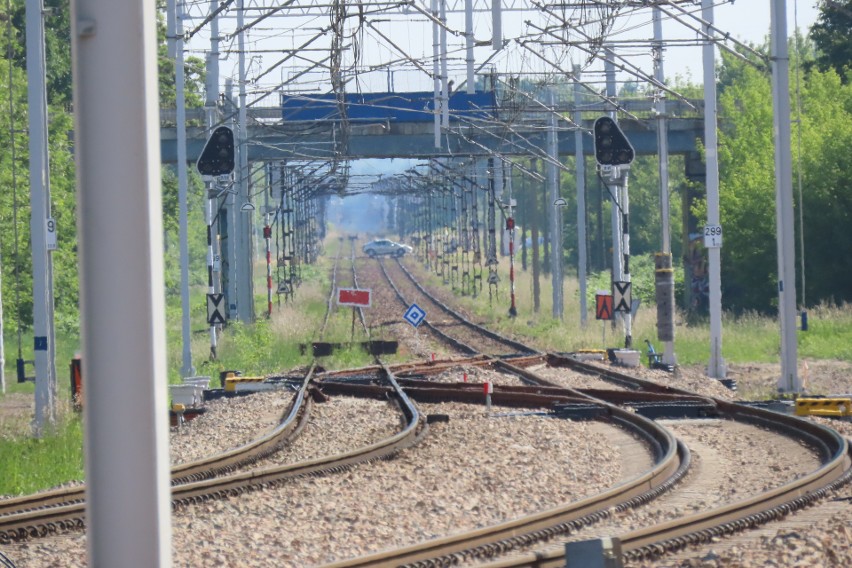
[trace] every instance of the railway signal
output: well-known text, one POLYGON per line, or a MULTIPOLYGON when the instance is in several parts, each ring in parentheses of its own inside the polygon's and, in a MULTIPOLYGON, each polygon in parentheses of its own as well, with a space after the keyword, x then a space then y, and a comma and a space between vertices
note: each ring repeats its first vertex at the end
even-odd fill
POLYGON ((221 126, 216 128, 206 143, 198 160, 196 165, 197 169, 201 175, 216 176, 230 174, 234 169, 235 163, 234 140, 233 130, 226 126, 221 126))
POLYGON ((597 164, 614 166, 631 164, 635 156, 635 152, 631 144, 618 125, 611 117, 603 116, 595 120, 594 127, 594 147, 597 164))

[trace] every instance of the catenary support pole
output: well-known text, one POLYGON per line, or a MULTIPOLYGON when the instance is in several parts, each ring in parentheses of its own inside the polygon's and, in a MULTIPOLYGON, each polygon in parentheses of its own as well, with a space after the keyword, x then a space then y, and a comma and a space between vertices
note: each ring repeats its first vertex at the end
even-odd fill
POLYGON ((796 294, 795 269, 795 249, 794 244, 795 232, 793 206, 791 140, 788 43, 785 0, 771 0, 771 54, 772 83, 775 144, 776 195, 776 218, 778 265, 779 316, 781 332, 781 376, 778 383, 779 391, 797 393, 801 392, 801 383, 797 375, 796 294))
POLYGON ((497 50, 502 49, 502 0, 491 0, 492 26, 492 49, 497 50))
POLYGON ((560 198, 558 160, 558 140, 554 93, 551 89, 549 93, 548 116, 549 120, 546 138, 548 160, 545 165, 548 191, 547 209, 551 236, 550 258, 552 282, 552 318, 561 320, 563 316, 563 271, 562 254, 563 256, 561 217, 561 206, 556 203, 560 198))
POLYGON ((441 48, 439 23, 438 0, 431 0, 430 8, 433 19, 432 25, 433 45, 433 64, 432 68, 433 76, 433 88, 434 94, 433 107, 434 143, 434 147, 439 149, 441 146, 440 135, 441 137, 441 109, 442 105, 441 90, 441 77, 440 66, 441 48))
MULTIPOLYGON (((226 222, 224 234, 227 241, 228 259, 228 281, 225 293, 228 300, 228 319, 240 319, 237 310, 237 249, 237 219, 239 215, 239 206, 237 202, 237 192, 239 187, 237 173, 234 178, 234 184, 226 199, 226 222)), ((229 127, 235 128, 234 111, 237 107, 234 103, 234 82, 229 76, 225 81, 225 99, 229 102, 228 113, 231 117, 229 127)), ((237 138, 234 142, 234 149, 236 164, 239 168, 239 157, 240 147, 237 138)))
POLYGON ((236 257, 231 261, 237 264, 237 317, 244 323, 254 322, 255 316, 254 300, 252 231, 253 211, 249 197, 250 174, 248 162, 247 128, 248 124, 247 113, 247 78, 244 15, 244 0, 238 0, 237 5, 238 44, 239 48, 239 64, 238 157, 238 164, 236 177, 238 190, 236 202, 235 225, 231 237, 235 239, 237 244, 236 257))
MULTIPOLYGON (((214 224, 218 209, 216 180, 206 181, 205 218, 207 230, 207 294, 216 294, 219 289, 219 276, 221 269, 221 256, 218 250, 218 223, 214 224)), ((208 132, 212 132, 218 120, 217 101, 218 97, 219 73, 218 59, 219 55, 218 20, 216 13, 218 6, 218 0, 210 0, 210 12, 213 16, 210 23, 211 29, 210 50, 206 58, 206 92, 205 103, 206 123, 208 132)), ((212 361, 217 359, 217 325, 212 323, 209 327, 210 351, 209 357, 212 361)))
POLYGON ((72 0, 71 9, 79 250, 82 346, 86 382, 84 412, 86 479, 87 483, 86 510, 88 565, 157 568, 171 566, 171 517, 167 421, 167 380, 160 165, 156 9, 154 2, 133 3, 110 0, 72 0))
POLYGON ((179 246, 181 293, 182 362, 181 373, 183 377, 194 376, 195 370, 192 361, 190 315, 191 309, 189 299, 189 261, 188 238, 188 179, 186 151, 185 86, 183 26, 184 12, 184 0, 169 0, 167 4, 170 11, 175 10, 175 30, 176 34, 175 49, 176 129, 178 188, 179 220, 179 246))
MULTIPOLYGON (((707 224, 713 226, 720 225, 719 180, 717 138, 717 115, 715 61, 715 43, 707 40, 703 46, 703 66, 705 117, 704 121, 707 207, 707 224)), ((708 251, 709 263, 709 304, 710 326, 710 358, 706 374, 712 378, 723 379, 726 375, 725 363, 722 357, 721 288, 721 252, 719 247, 709 247, 708 251)), ((714 33, 712 25, 714 20, 713 0, 702 0, 702 17, 706 24, 702 26, 707 37, 712 37, 714 33)))
MULTIPOLYGON (((34 353, 36 385, 33 429, 36 436, 41 437, 46 425, 54 423, 56 410, 56 379, 54 354, 52 267, 52 259, 48 249, 48 219, 50 215, 50 200, 47 111, 43 11, 43 0, 26 0, 26 42, 29 121, 29 164, 31 195, 31 243, 32 261, 34 353)), ((57 235, 53 226, 53 236, 57 235)))
MULTIPOLYGON (((658 161, 660 190, 661 240, 662 254, 671 254, 670 219, 669 181, 668 160, 669 156, 668 147, 668 123, 666 117, 666 92, 661 89, 656 94, 655 110, 657 115, 657 127, 658 161)), ((653 11, 654 45, 654 76, 659 84, 665 84, 664 63, 664 45, 662 31, 662 11, 656 6, 653 11)), ((662 362, 667 365, 676 365, 676 359, 674 351, 674 304, 665 312, 669 321, 663 322, 658 322, 658 329, 664 329, 671 332, 671 339, 663 340, 664 348, 662 362)), ((664 332, 665 338, 670 335, 664 332)))
POLYGON ((465 12, 465 33, 466 55, 466 92, 469 94, 475 94, 474 44, 473 17, 473 0, 464 0, 465 12))
POLYGON ((440 19, 441 23, 440 36, 440 42, 441 46, 440 50, 441 96, 441 125, 442 129, 449 129, 449 93, 448 70, 448 49, 446 5, 448 0, 438 0, 440 3, 440 19))
MULTIPOLYGON (((575 131, 575 157, 577 196, 578 270, 580 313, 580 326, 585 328, 587 321, 587 243, 586 212, 585 163, 583 143, 583 129, 578 127, 575 131)), ((574 80, 574 105, 573 122, 578 125, 582 125, 582 113, 581 109, 582 99, 581 68, 576 64, 573 68, 574 80)))

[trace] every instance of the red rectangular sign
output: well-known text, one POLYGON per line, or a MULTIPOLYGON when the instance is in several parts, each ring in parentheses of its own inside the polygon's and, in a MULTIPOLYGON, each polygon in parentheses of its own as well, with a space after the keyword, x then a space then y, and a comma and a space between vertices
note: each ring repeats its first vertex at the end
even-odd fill
POLYGON ((337 301, 338 305, 344 306, 367 307, 371 307, 371 290, 367 289, 355 289, 339 288, 338 291, 337 301))
POLYGON ((598 293, 596 296, 596 320, 612 320, 613 316, 613 295, 605 294, 598 293))

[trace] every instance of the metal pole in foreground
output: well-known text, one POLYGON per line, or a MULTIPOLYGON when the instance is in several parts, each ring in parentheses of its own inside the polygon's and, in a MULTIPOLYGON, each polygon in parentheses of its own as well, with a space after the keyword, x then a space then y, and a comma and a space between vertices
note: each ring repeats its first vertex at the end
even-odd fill
POLYGON ((171 520, 166 392, 167 377, 162 240, 156 16, 155 2, 132 3, 109 0, 72 0, 71 12, 80 266, 81 326, 85 374, 84 413, 87 496, 86 500, 88 565, 157 568, 171 566, 171 520))
POLYGON ((771 0, 771 57, 775 144, 776 196, 776 223, 777 231, 779 314, 781 333, 781 376, 777 385, 780 391, 797 393, 801 391, 801 383, 797 375, 796 296, 794 230, 789 85, 789 66, 786 17, 786 2, 782 0, 771 0))

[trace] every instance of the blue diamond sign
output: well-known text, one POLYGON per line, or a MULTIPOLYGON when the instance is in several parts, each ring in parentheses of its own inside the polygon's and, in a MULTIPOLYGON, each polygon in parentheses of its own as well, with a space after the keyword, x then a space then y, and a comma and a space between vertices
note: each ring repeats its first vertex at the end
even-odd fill
POLYGON ((403 317, 406 321, 416 328, 425 320, 426 312, 419 307, 415 304, 411 304, 405 313, 403 317))

